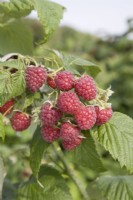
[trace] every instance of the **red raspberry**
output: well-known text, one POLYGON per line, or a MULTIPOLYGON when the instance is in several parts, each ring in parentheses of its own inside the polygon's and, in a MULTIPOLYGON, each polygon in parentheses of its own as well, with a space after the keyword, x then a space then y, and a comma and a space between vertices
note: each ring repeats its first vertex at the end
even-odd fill
POLYGON ((75 112, 75 116, 74 114, 75 120, 81 130, 87 130, 91 129, 94 125, 96 121, 96 115, 95 108, 92 106, 83 106, 79 107, 75 112))
POLYGON ((63 112, 67 113, 68 114, 74 114, 75 110, 80 106, 81 106, 81 103, 78 97, 74 92, 68 91, 69 92, 64 92, 59 95, 57 104, 58 104, 59 109, 63 112))
POLYGON ((77 147, 82 142, 82 138, 80 138, 81 134, 80 136, 80 129, 76 126, 75 126, 72 124, 68 122, 66 122, 62 124, 61 128, 60 133, 62 140, 62 142, 64 149, 69 150, 71 150, 77 147))
POLYGON ((100 110, 98 106, 95 107, 96 114, 97 118, 96 116, 96 125, 99 125, 97 126, 104 124, 109 121, 112 116, 113 112, 112 113, 112 108, 108 108, 100 110))
POLYGON ((74 149, 81 144, 82 140, 82 138, 75 138, 75 140, 70 141, 72 140, 64 140, 63 139, 62 144, 65 150, 73 150, 74 149))
POLYGON ((47 80, 48 85, 52 88, 55 89, 56 88, 56 84, 54 79, 50 77, 48 77, 47 80))
POLYGON ((41 119, 43 124, 47 126, 52 126, 58 122, 62 115, 62 113, 59 109, 55 108, 53 108, 51 104, 47 102, 47 103, 44 104, 41 109, 41 119))
POLYGON ((8 101, 1 107, 0 108, 0 113, 7 115, 11 113, 13 109, 14 103, 15 103, 14 99, 12 99, 8 101))
POLYGON ((26 129, 30 126, 31 122, 31 117, 28 115, 24 113, 18 111, 12 116, 11 121, 12 128, 16 131, 22 131, 26 129))
POLYGON ((47 78, 47 74, 46 70, 42 67, 41 66, 37 67, 33 66, 29 66, 26 70, 26 81, 27 87, 30 91, 34 93, 35 92, 44 84, 46 83, 47 78))
POLYGON ((50 143, 57 140, 60 136, 60 129, 55 127, 47 126, 43 126, 41 131, 42 135, 42 136, 45 141, 50 143))
POLYGON ((68 122, 64 122, 61 126, 60 135, 61 133, 61 138, 64 140, 69 140, 76 139, 74 138, 80 136, 80 131, 79 127, 75 126, 72 124, 68 122))
POLYGON ((75 85, 75 89, 76 93, 80 96, 85 100, 91 100, 95 98, 97 93, 97 91, 95 83, 93 78, 87 75, 83 76, 77 80, 76 79, 75 85))
POLYGON ((60 71, 62 72, 58 72, 55 77, 55 81, 57 88, 63 91, 67 91, 73 88, 74 84, 74 77, 72 73, 68 71, 60 71))

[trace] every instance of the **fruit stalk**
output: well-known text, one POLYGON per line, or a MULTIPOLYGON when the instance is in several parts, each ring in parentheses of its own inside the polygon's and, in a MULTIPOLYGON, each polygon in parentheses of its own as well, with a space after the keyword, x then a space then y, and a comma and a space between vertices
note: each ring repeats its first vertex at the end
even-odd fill
POLYGON ((74 169, 71 168, 66 160, 64 155, 60 147, 58 145, 58 148, 53 145, 55 144, 52 144, 52 149, 53 147, 54 152, 58 158, 59 158, 62 163, 64 167, 67 172, 68 175, 75 184, 77 187, 80 193, 84 199, 85 200, 90 200, 90 199, 87 192, 86 191, 84 187, 82 182, 77 178, 74 172, 74 169))

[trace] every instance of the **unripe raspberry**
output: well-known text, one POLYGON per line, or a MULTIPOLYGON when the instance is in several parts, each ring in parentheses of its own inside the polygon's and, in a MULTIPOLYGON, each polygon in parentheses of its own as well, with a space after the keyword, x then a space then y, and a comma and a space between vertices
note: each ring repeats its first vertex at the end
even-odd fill
POLYGON ((72 141, 70 140, 62 140, 62 144, 65 150, 72 150, 79 146, 81 144, 82 140, 82 138, 74 138, 76 139, 72 141))
POLYGON ((59 95, 57 104, 58 104, 59 109, 63 112, 67 113, 68 114, 74 114, 75 110, 80 106, 81 106, 81 103, 78 97, 74 92, 68 91, 69 92, 64 92, 59 95))
POLYGON ((31 122, 31 117, 28 115, 24 113, 20 112, 16 111, 18 112, 15 112, 11 119, 11 123, 12 127, 15 131, 22 131, 26 129, 30 126, 31 122))
POLYGON ((7 115, 11 113, 13 109, 14 103, 15 103, 14 99, 10 99, 12 100, 7 101, 4 105, 0 107, 0 113, 7 115))
POLYGON ((98 106, 95 107, 96 115, 96 125, 99 125, 97 126, 104 124, 109 121, 112 116, 113 113, 112 108, 108 108, 100 110, 98 106))
POLYGON ((56 88, 56 84, 54 79, 50 77, 47 78, 47 83, 51 88, 55 89, 56 88))
POLYGON ((96 120, 96 115, 95 108, 92 106, 82 106, 78 108, 75 112, 75 113, 74 117, 77 124, 81 130, 88 130, 92 128, 95 124, 96 120))
POLYGON ((60 129, 55 127, 47 126, 43 126, 41 131, 43 139, 47 142, 50 143, 57 140, 60 136, 60 129))
POLYGON ((51 104, 47 102, 47 104, 46 102, 43 106, 42 104, 41 113, 41 118, 43 125, 49 126, 53 126, 54 125, 58 122, 62 115, 62 112, 57 108, 53 108, 51 104))
POLYGON ((47 74, 46 70, 42 67, 41 66, 37 67, 33 66, 29 66, 26 70, 26 83, 27 87, 30 91, 34 93, 35 92, 42 86, 43 86, 44 83, 45 85, 47 78, 47 74))
POLYGON ((95 99, 96 95, 97 95, 97 91, 95 83, 93 78, 87 75, 86 75, 84 76, 83 76, 80 78, 76 80, 75 85, 75 90, 78 96, 80 96, 85 100, 91 100, 95 99))
POLYGON ((57 88, 63 91, 67 91, 73 88, 74 84, 74 77, 72 73, 68 71, 60 71, 62 72, 58 72, 55 77, 55 81, 57 88))

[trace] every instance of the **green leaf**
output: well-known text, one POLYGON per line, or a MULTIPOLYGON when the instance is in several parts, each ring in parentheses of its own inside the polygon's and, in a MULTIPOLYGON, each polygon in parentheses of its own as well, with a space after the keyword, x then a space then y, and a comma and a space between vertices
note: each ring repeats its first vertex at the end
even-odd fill
POLYGON ((25 90, 26 85, 25 80, 24 67, 24 63, 18 59, 19 60, 13 60, 8 62, 0 62, 0 105, 3 105, 5 102, 14 97, 17 96, 21 95, 25 90), (17 68, 18 70, 17 72, 13 73, 10 72, 10 68, 12 65, 13 64, 14 64, 14 68, 17 68), (7 68, 9 65, 9 70, 6 69, 2 69, 1 66, 5 66, 5 63, 6 63, 7 68))
POLYGON ((45 0, 33 0, 35 1, 35 5, 34 6, 37 11, 38 15, 39 18, 41 23, 42 23, 44 30, 44 42, 46 42, 49 38, 53 32, 54 32, 63 16, 64 9, 65 8, 60 5, 56 3, 45 0))
POLYGON ((49 167, 45 167, 41 168, 41 176, 39 176, 39 180, 41 184, 42 184, 44 188, 40 187, 40 185, 34 180, 30 181, 20 188, 18 192, 18 200, 25 200, 29 199, 36 200, 45 200, 43 199, 50 200, 72 200, 69 190, 66 184, 66 182, 59 173, 58 171, 49 167))
POLYGON ((29 15, 30 13, 33 9, 33 5, 32 0, 22 0, 24 1, 16 0, 10 0, 10 2, 4 2, 0 3, 0 18, 1 22, 8 20, 10 20, 12 18, 17 18, 29 15))
POLYGON ((97 184, 103 194, 107 199, 108 200, 132 200, 133 198, 133 176, 102 176, 96 180, 97 184))
POLYGON ((3 119, 3 117, 0 113, 0 139, 1 137, 4 142, 5 136, 5 125, 3 119))
POLYGON ((30 165, 33 173, 36 178, 38 178, 38 173, 40 168, 41 162, 41 160, 49 145, 49 144, 44 141, 41 136, 41 129, 39 128, 38 127, 34 134, 31 144, 30 149, 30 165))
POLYGON ((121 167, 126 166, 127 169, 131 172, 133 172, 133 120, 129 117, 124 114, 116 112, 113 115, 112 119, 107 123, 97 128, 97 132, 96 130, 92 135, 106 150, 110 152, 113 158, 118 160, 120 163, 121 167))
POLYGON ((87 192, 91 200, 108 200, 106 199, 102 196, 101 191, 97 186, 98 185, 94 182, 96 181, 92 182, 87 186, 87 192))
POLYGON ((4 178, 4 165, 3 160, 0 156, 0 199, 3 199, 1 198, 2 196, 2 191, 4 178))
POLYGON ((25 23, 20 20, 15 20, 3 26, 0 26, 0 54, 3 55, 12 52, 16 52, 21 53, 26 55, 27 53, 28 55, 32 54, 33 48, 33 35, 30 29, 25 24, 25 23))
POLYGON ((15 198, 16 194, 17 190, 16 192, 17 189, 9 180, 5 179, 4 181, 2 193, 2 200, 10 200, 8 199, 13 200, 17 199, 15 198))
POLYGON ((80 58, 76 56, 63 53, 60 52, 56 50, 53 50, 53 53, 60 59, 61 59, 62 62, 66 70, 70 70, 71 72, 75 74, 80 75, 85 73, 91 75, 89 76, 95 77, 97 76, 100 71, 101 73, 100 67, 95 64, 87 60, 80 58))
POLYGON ((79 164, 80 162, 80 166, 84 167, 89 168, 98 172, 102 171, 104 170, 100 157, 97 152, 96 149, 96 147, 94 141, 91 136, 92 135, 87 136, 88 133, 86 133, 86 137, 80 145, 80 146, 76 148, 73 152, 74 161, 79 164))

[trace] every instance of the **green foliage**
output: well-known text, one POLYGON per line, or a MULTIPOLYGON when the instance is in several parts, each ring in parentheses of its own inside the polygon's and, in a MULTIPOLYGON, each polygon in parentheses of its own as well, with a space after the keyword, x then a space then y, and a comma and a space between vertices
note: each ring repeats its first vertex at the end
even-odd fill
POLYGON ((43 200, 44 198, 48 200, 62 200, 63 197, 63 200, 72 200, 69 190, 64 179, 63 179, 58 171, 47 166, 43 166, 40 171, 39 180, 43 187, 40 187, 40 186, 36 181, 32 179, 30 180, 19 189, 18 194, 18 200, 25 200, 29 199, 36 200, 43 200))
POLYGON ((31 144, 30 151, 30 165, 32 170, 35 177, 38 178, 38 174, 40 167, 42 158, 48 147, 49 146, 48 143, 46 143, 43 139, 42 141, 41 133, 41 129, 39 128, 38 127, 34 134, 31 144))
POLYGON ((55 30, 63 16, 64 9, 65 8, 56 3, 45 0, 35 0, 35 6, 34 4, 36 11, 37 9, 38 15, 38 16, 41 22, 44 29, 44 42, 46 42, 48 40, 51 35, 55 30))
POLYGON ((94 141, 90 135, 88 136, 87 137, 88 131, 85 135, 86 138, 84 140, 79 147, 78 147, 73 151, 75 152, 70 152, 71 154, 73 153, 73 160, 76 162, 77 166, 79 162, 80 163, 80 167, 84 167, 90 169, 91 169, 97 172, 100 172, 104 170, 102 163, 100 159, 100 157, 97 152, 96 149, 96 147, 94 141))
POLYGON ((33 7, 32 0, 25 0, 21 1, 17 0, 10 0, 10 2, 6 2, 0 3, 0 21, 3 22, 9 20, 11 20, 13 18, 19 18, 25 16, 27 16, 33 9, 33 7))
POLYGON ((13 21, 4 25, 5 26, 0 26, 0 44, 1 42, 0 49, 0 54, 4 55, 5 54, 13 52, 16 52, 24 54, 32 54, 33 48, 33 38, 32 33, 28 27, 23 23, 24 22, 20 20, 17 20, 13 21))
POLYGON ((131 172, 133 172, 133 146, 132 148, 133 140, 133 120, 127 116, 123 114, 116 112, 113 115, 113 116, 109 122, 104 125, 100 126, 92 135, 104 148, 110 152, 114 159, 118 159, 118 160, 120 163, 121 167, 126 166, 127 169, 131 172))
POLYGON ((133 176, 102 176, 96 180, 98 186, 107 200, 132 200, 133 198, 133 176))
POLYGON ((65 69, 70 71, 75 74, 80 75, 86 73, 84 74, 88 74, 93 77, 96 77, 101 71, 98 65, 95 64, 89 61, 73 55, 69 55, 64 53, 62 53, 56 50, 52 50, 53 53, 58 57, 62 64, 65 69))
POLYGON ((3 105, 5 102, 14 97, 17 96, 21 95, 24 92, 25 88, 25 83, 24 66, 24 62, 19 59, 17 60, 12 60, 7 63, 8 62, 0 62, 0 96, 0 105, 3 105), (14 68, 18 70, 14 73, 13 73, 9 70, 14 69, 14 68), (15 67, 12 67, 13 66, 15 67))
POLYGON ((5 129, 4 118, 2 114, 0 114, 0 137, 4 142, 5 136, 5 129))
POLYGON ((2 191, 4 178, 4 171, 5 173, 3 160, 0 156, 0 199, 2 199, 2 191))

